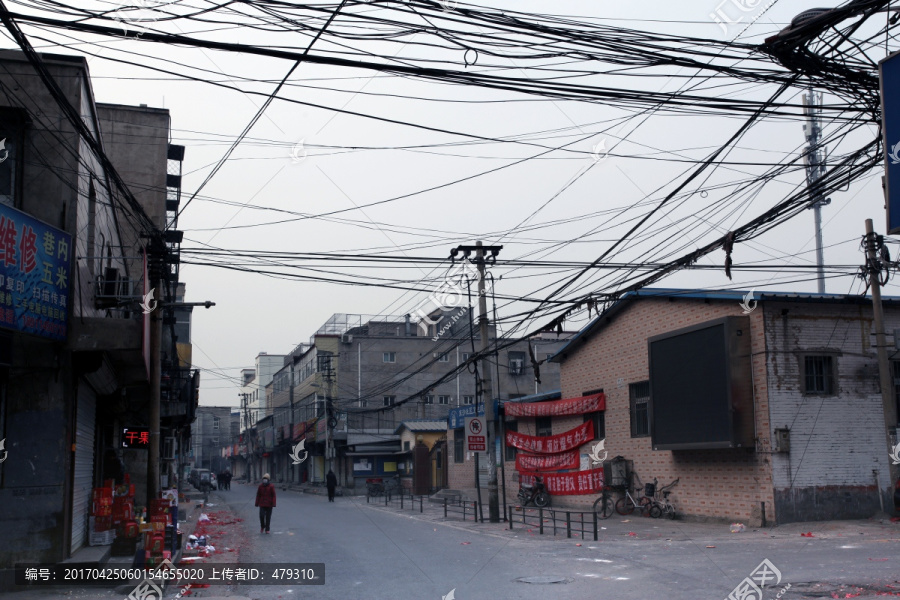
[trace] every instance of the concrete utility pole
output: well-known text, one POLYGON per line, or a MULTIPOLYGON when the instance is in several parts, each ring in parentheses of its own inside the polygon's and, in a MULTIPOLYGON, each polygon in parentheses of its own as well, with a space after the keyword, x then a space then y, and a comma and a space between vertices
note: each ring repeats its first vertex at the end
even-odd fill
MULTIPOLYGON (((881 267, 877 253, 877 246, 876 235, 873 230, 873 222, 869 219, 865 220, 866 231, 866 238, 867 272, 871 288, 880 384, 882 397, 886 440, 886 459, 892 451, 892 429, 896 428, 898 419, 893 382, 887 351, 884 328, 884 322, 879 275, 881 267)), ((888 465, 890 476, 887 490, 891 488, 900 475, 900 469, 889 460, 888 465)), ((885 491, 880 489, 879 496, 885 491)))
POLYGON ((808 187, 815 196, 815 200, 811 207, 814 211, 816 247, 816 255, 818 279, 818 292, 825 294, 824 264, 823 243, 821 225, 821 207, 830 204, 831 200, 822 197, 821 191, 817 190, 817 181, 824 176, 826 169, 824 154, 820 149, 822 100, 822 93, 817 93, 810 89, 807 94, 803 96, 804 110, 809 121, 804 127, 808 144, 804 158, 806 165, 808 187))
POLYGON ((480 240, 476 244, 476 263, 479 274, 478 288, 479 298, 479 323, 481 342, 482 361, 481 370, 482 382, 481 391, 484 404, 485 420, 487 432, 489 521, 493 523, 500 522, 495 439, 496 416, 494 412, 494 400, 490 366, 488 358, 489 338, 489 321, 487 310, 485 276, 486 274, 484 248, 480 240))

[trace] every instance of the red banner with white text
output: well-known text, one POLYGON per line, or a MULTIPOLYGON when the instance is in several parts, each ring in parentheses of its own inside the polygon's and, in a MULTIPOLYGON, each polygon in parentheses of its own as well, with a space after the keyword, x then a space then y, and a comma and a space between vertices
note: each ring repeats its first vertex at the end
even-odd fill
POLYGON ((521 403, 508 401, 503 404, 506 416, 530 417, 575 415, 605 410, 605 395, 601 393, 569 399, 540 402, 521 403))
POLYGON ((572 450, 563 453, 551 455, 519 454, 516 457, 516 470, 522 472, 571 469, 577 469, 580 463, 578 450, 572 450))
POLYGON ((535 475, 540 476, 549 493, 553 495, 578 495, 599 492, 604 486, 603 468, 593 469, 593 470, 554 474, 536 473, 520 473, 520 483, 533 484, 535 475))
POLYGON ((539 454, 554 454, 572 450, 585 443, 594 439, 593 422, 589 421, 573 429, 560 434, 549 436, 532 436, 511 431, 506 432, 506 445, 528 452, 539 454))

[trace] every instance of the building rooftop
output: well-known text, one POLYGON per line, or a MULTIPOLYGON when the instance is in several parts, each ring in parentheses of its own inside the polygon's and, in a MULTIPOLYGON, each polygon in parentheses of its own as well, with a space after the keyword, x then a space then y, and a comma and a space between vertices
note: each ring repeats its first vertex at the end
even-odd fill
POLYGON ((398 434, 404 427, 412 432, 443 432, 447 430, 447 420, 425 419, 418 419, 416 420, 408 420, 404 421, 395 429, 394 434, 398 434))
MULTIPOLYGON (((760 292, 753 290, 716 290, 661 288, 648 288, 640 290, 627 292, 585 326, 549 360, 559 362, 573 345, 581 339, 600 329, 634 301, 642 298, 689 299, 710 301, 753 302, 775 301, 780 302, 815 303, 833 303, 852 304, 871 303, 871 296, 772 291, 760 292)), ((882 303, 900 305, 900 297, 890 296, 882 296, 882 303)))

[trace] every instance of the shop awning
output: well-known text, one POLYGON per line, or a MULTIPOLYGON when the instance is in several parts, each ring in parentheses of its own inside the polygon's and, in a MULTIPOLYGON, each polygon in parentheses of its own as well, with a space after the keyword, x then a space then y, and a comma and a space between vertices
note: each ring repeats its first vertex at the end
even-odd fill
POLYGON ((552 401, 520 403, 507 402, 503 405, 507 416, 528 417, 558 416, 575 415, 605 410, 605 394, 599 393, 586 396, 552 401))

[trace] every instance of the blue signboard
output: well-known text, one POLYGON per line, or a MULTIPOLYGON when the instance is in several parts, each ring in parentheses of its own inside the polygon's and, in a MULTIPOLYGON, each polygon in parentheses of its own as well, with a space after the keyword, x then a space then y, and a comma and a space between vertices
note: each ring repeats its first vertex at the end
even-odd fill
POLYGON ((880 70, 883 129, 885 155, 885 189, 887 213, 887 226, 888 234, 892 235, 900 232, 900 53, 894 53, 879 64, 880 70))
POLYGON ((71 235, 4 204, 0 204, 0 327, 62 341, 67 337, 67 310, 70 293, 70 265, 71 235))
POLYGON ((448 414, 449 429, 456 429, 464 427, 465 417, 484 416, 484 406, 480 405, 476 416, 476 405, 468 405, 462 407, 451 409, 448 414))

